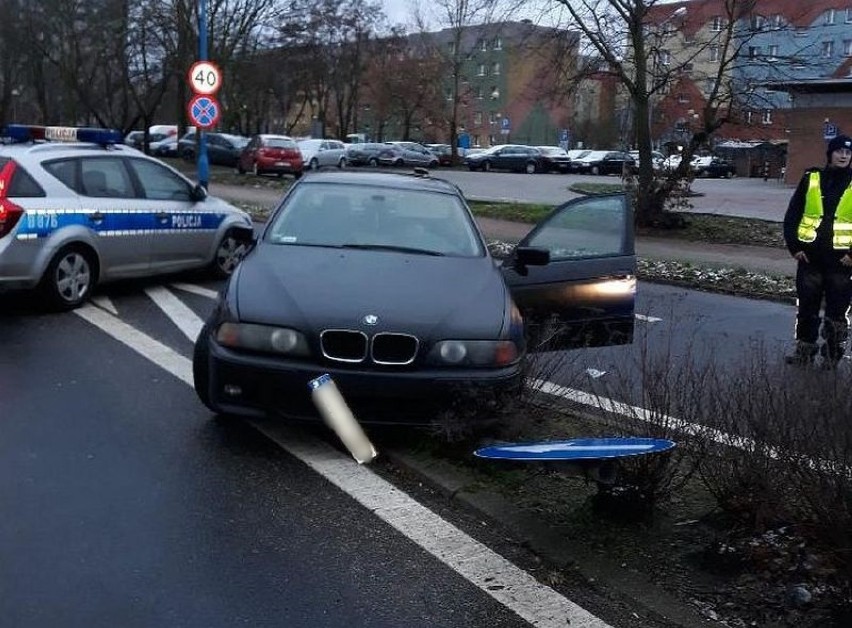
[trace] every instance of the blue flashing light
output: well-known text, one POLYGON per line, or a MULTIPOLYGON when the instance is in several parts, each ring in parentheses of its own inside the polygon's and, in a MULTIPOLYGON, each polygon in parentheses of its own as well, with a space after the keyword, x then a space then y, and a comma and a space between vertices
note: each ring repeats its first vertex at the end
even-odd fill
POLYGON ((6 126, 3 132, 3 136, 18 142, 38 141, 83 142, 105 145, 119 144, 123 142, 123 136, 120 131, 113 129, 106 129, 77 127, 43 126, 23 125, 14 124, 6 126))

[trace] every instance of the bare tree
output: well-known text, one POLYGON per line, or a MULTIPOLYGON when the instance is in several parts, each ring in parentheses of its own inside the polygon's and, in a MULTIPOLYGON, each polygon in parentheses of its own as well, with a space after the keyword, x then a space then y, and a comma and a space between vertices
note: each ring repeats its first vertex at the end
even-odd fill
POLYGON ((689 175, 690 159, 696 149, 705 144, 724 125, 734 120, 739 99, 747 89, 738 70, 744 63, 744 51, 756 31, 749 26, 749 16, 754 14, 757 0, 719 0, 719 14, 711 26, 701 23, 708 16, 691 15, 689 2, 667 3, 662 0, 551 0, 551 5, 562 7, 567 26, 582 31, 587 51, 599 59, 600 71, 614 76, 628 97, 639 157, 638 180, 636 187, 636 223, 642 226, 666 223, 665 204, 680 182, 689 175), (688 134, 679 166, 665 178, 655 178, 651 156, 651 105, 672 85, 693 74, 693 64, 710 56, 714 62, 713 68, 701 77, 705 84, 701 94, 701 102, 684 131, 688 134), (691 31, 701 30, 701 35, 685 45, 683 34, 688 21, 693 21, 691 31))

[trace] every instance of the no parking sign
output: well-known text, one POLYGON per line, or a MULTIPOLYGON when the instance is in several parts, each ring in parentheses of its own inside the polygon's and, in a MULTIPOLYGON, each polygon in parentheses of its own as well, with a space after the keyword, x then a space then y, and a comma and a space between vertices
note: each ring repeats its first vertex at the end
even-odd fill
POLYGON ((189 102, 187 111, 190 119, 195 126, 201 129, 209 129, 215 127, 218 122, 221 115, 221 107, 215 97, 206 95, 196 94, 189 102))

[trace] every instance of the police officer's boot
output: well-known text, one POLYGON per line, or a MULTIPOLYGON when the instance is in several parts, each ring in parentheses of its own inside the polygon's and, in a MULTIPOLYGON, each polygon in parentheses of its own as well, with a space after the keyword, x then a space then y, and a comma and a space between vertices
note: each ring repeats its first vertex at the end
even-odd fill
POLYGON ((820 348, 820 353, 822 357, 822 367, 829 370, 836 368, 843 356, 848 336, 848 325, 846 320, 838 320, 825 319, 822 331, 822 335, 825 340, 824 344, 820 348))
POLYGON ((815 355, 817 354, 818 350, 816 343, 811 343, 800 341, 798 341, 793 353, 785 357, 785 363, 798 366, 807 366, 813 364, 815 355))
POLYGON ((827 370, 832 370, 836 368, 843 356, 844 348, 842 344, 829 343, 827 342, 820 347, 820 352, 822 359, 821 367, 827 370))

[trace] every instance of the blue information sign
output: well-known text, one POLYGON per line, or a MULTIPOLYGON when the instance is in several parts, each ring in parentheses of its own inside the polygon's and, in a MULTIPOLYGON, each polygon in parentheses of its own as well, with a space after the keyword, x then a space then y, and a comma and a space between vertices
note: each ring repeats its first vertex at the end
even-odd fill
POLYGON ((824 138, 827 142, 833 139, 838 135, 838 130, 837 125, 828 121, 825 121, 824 126, 824 138))
POLYGON ((618 437, 614 438, 589 438, 494 445, 478 449, 473 454, 478 457, 488 459, 520 461, 566 461, 610 459, 663 452, 676 446, 676 442, 666 439, 618 437))

